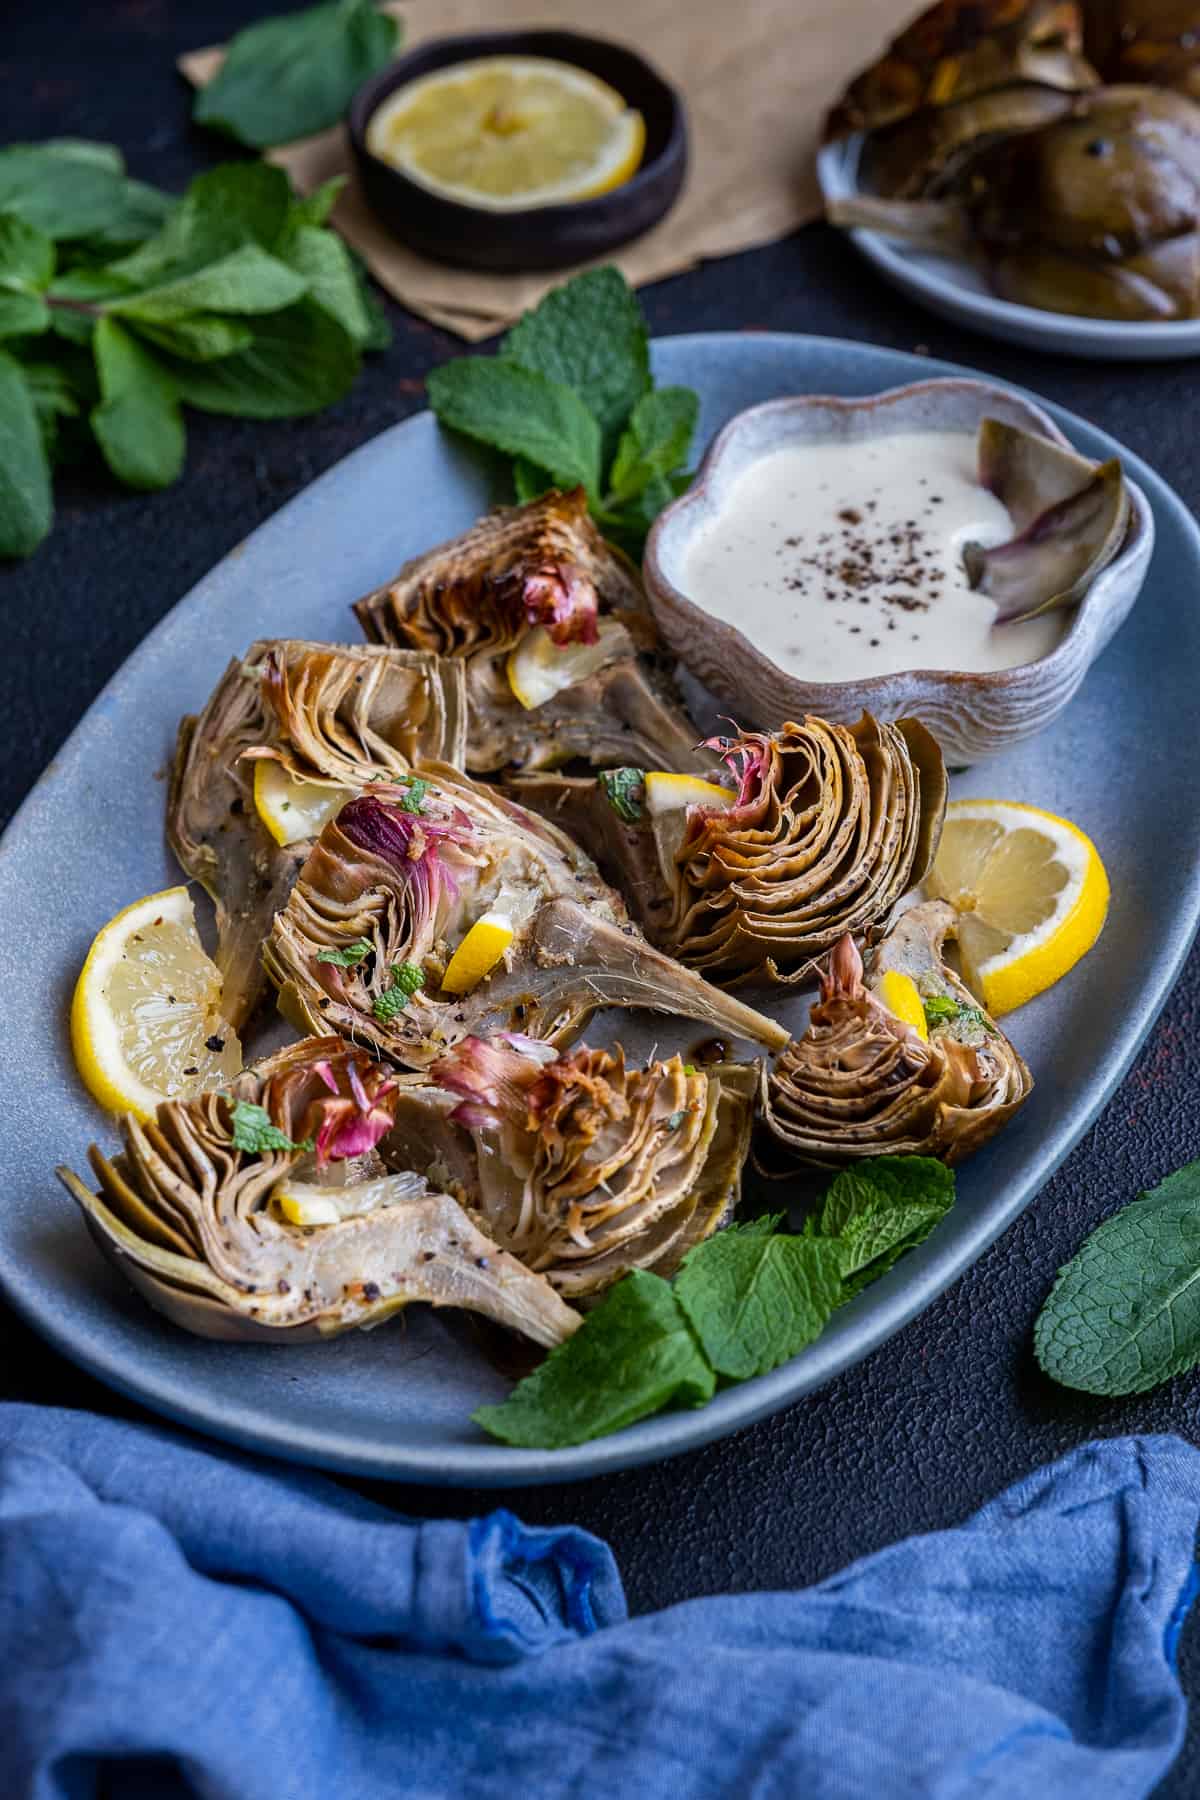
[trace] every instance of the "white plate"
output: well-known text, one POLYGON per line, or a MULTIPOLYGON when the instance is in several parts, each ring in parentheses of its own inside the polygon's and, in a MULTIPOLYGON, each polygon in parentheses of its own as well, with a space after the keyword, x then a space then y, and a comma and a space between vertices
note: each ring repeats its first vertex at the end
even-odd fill
MULTIPOLYGON (((1100 360, 1163 360, 1200 355, 1200 319, 1166 322, 1135 322, 1086 318, 1022 305, 1000 299, 988 291, 978 271, 965 260, 920 250, 871 230, 856 229, 848 233, 861 253, 895 286, 937 315, 987 335, 1034 349, 1100 360)), ((861 134, 824 146, 817 155, 817 176, 826 203, 858 194, 858 170, 863 139, 861 134)))

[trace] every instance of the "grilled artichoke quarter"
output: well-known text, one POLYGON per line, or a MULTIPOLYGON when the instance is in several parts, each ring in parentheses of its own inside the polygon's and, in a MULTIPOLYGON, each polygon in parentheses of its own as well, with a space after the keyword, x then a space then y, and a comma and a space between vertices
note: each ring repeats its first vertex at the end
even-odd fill
POLYGON ((343 647, 292 640, 262 640, 229 665, 200 716, 182 720, 173 767, 166 822, 169 843, 187 875, 199 880, 216 902, 224 1016, 240 1029, 262 992, 261 947, 275 912, 282 906, 311 847, 311 837, 280 845, 255 810, 254 758, 276 759, 291 777, 337 790, 358 788, 376 775, 400 776, 425 755, 462 765, 466 715, 462 670, 429 654, 357 646, 343 647))
POLYGON ((900 898, 923 878, 936 852, 946 805, 947 781, 937 742, 917 720, 882 725, 866 713, 853 728, 810 717, 776 731, 714 740, 737 784, 732 803, 725 808, 700 804, 638 820, 635 788, 604 781, 590 786, 548 776, 510 784, 531 806, 587 832, 600 860, 613 869, 652 938, 682 961, 719 980, 746 979, 784 985, 808 981, 812 961, 847 932, 866 933, 887 921, 900 898))
POLYGON ((694 749, 698 736, 661 664, 660 645, 637 572, 625 556, 604 540, 588 515, 586 496, 583 489, 492 512, 464 534, 408 562, 393 581, 360 600, 354 609, 369 639, 462 661, 466 672, 469 718, 466 767, 475 774, 511 766, 544 769, 578 758, 595 768, 631 763, 673 770, 690 770, 705 761, 694 749), (580 677, 531 709, 521 702, 510 679, 510 656, 534 648, 552 673, 556 653, 580 663, 580 677))
POLYGON ((831 951, 806 1033, 789 1044, 763 1082, 763 1112, 773 1140, 764 1161, 768 1173, 783 1173, 794 1159, 829 1167, 880 1154, 918 1154, 956 1164, 979 1147, 1006 1123, 1032 1091, 1032 1077, 1021 1057, 942 960, 942 945, 955 928, 956 914, 946 903, 932 900, 910 909, 868 958, 867 970, 849 935, 831 951), (924 1001, 929 1022, 928 1042, 884 1005, 877 992, 889 970, 911 977, 924 1001))
POLYGON ((399 1166, 417 1169, 458 1196, 487 1233, 574 1302, 592 1298, 634 1267, 672 1275, 688 1250, 727 1223, 738 1203, 758 1080, 756 1066, 726 1064, 693 1071, 674 1056, 639 1070, 626 1068, 624 1052, 582 1048, 561 1057, 544 1044, 511 1033, 486 1042, 469 1037, 429 1069, 427 1086, 402 1090, 384 1154, 399 1166))
POLYGON ((580 1322, 553 1287, 484 1235, 455 1199, 411 1173, 387 1175, 373 1147, 390 1128, 403 1080, 333 1037, 299 1042, 236 1078, 229 1091, 160 1104, 155 1122, 142 1127, 129 1115, 122 1120, 123 1151, 111 1162, 93 1145, 89 1155, 100 1189, 95 1193, 67 1168, 58 1171, 102 1250, 152 1305, 186 1330, 211 1338, 297 1343, 373 1325, 414 1301, 478 1311, 546 1346, 564 1341, 580 1322), (234 1142, 240 1119, 251 1141, 299 1146, 245 1151, 234 1142), (289 1210, 311 1218, 312 1225, 290 1222, 289 1210))
POLYGON ((444 764, 425 763, 420 798, 408 787, 381 784, 350 800, 323 829, 264 945, 264 966, 280 991, 280 1008, 299 1029, 336 1032, 410 1068, 426 1067, 465 1036, 513 1028, 560 1045, 571 1042, 599 1006, 640 1006, 702 1021, 722 1034, 781 1048, 788 1034, 772 1020, 727 996, 649 945, 588 857, 561 831, 444 764), (484 917, 512 932, 506 950, 465 992, 442 987, 453 952, 484 917))

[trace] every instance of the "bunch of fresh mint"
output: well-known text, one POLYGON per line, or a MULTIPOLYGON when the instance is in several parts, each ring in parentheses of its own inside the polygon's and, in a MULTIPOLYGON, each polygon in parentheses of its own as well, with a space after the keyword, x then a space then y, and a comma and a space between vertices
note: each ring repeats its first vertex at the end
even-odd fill
POLYGON ((324 225, 341 184, 335 181, 299 200, 282 171, 255 161, 221 166, 195 179, 181 199, 129 178, 117 149, 77 139, 0 150, 0 555, 29 555, 52 525, 51 467, 97 448, 117 479, 143 490, 167 486, 181 473, 185 452, 184 406, 251 418, 284 418, 315 412, 341 397, 355 380, 363 351, 387 345, 387 324, 346 245, 324 225))
POLYGON ((442 423, 509 456, 518 500, 530 500, 551 488, 586 488, 591 513, 607 534, 637 555, 657 514, 691 482, 685 469, 698 416, 698 397, 687 387, 655 387, 650 369, 648 333, 636 298, 618 269, 607 267, 582 273, 551 293, 507 333, 496 356, 460 358, 435 369, 426 380, 431 406, 442 423))
POLYGON ((954 1202, 954 1175, 938 1160, 909 1156, 871 1158, 837 1175, 800 1235, 778 1233, 779 1216, 730 1227, 688 1253, 673 1284, 652 1272, 634 1271, 615 1285, 571 1339, 559 1347, 500 1404, 477 1409, 473 1419, 496 1437, 525 1448, 562 1448, 614 1432, 672 1405, 703 1406, 720 1386, 767 1373, 817 1339, 835 1310, 892 1267, 901 1255, 924 1240, 954 1202))

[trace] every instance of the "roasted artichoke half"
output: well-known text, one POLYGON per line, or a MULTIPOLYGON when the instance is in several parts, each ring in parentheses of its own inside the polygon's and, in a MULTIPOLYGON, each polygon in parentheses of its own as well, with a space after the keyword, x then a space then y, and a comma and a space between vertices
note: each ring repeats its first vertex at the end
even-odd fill
POLYGON ((487 1042, 468 1037, 429 1069, 427 1086, 405 1088, 398 1097, 394 1126, 383 1146, 387 1161, 419 1171, 457 1196, 487 1233, 572 1301, 590 1300, 634 1267, 671 1275, 689 1249, 725 1225, 737 1207, 758 1082, 755 1066, 724 1064, 696 1070, 674 1056, 640 1069, 627 1068, 623 1051, 582 1048, 561 1057, 546 1045, 512 1033, 487 1042))
POLYGON ((222 1008, 231 1026, 241 1028, 265 985, 260 960, 262 942, 311 848, 311 838, 280 845, 255 808, 254 758, 276 759, 296 779, 349 791, 380 775, 399 777, 424 755, 461 765, 467 725, 463 671, 429 653, 265 639, 252 645, 245 658, 230 663, 202 713, 182 721, 172 772, 167 819, 168 841, 186 873, 201 883, 215 901, 219 939, 216 959, 223 975, 222 1008))
POLYGON ((937 849, 946 804, 947 778, 935 739, 916 719, 883 724, 866 714, 851 728, 811 716, 777 730, 715 741, 736 781, 736 799, 725 809, 697 804, 655 821, 662 872, 672 906, 659 940, 688 965, 724 979, 746 978, 784 984, 808 981, 812 961, 848 932, 863 934, 886 924, 900 898, 923 878, 937 849))
POLYGON ((394 580, 360 600, 354 608, 368 639, 461 661, 465 668, 469 718, 466 767, 473 773, 488 773, 510 766, 541 770, 578 759, 595 768, 637 762, 656 768, 685 770, 696 766, 696 733, 661 665, 659 641, 636 570, 621 553, 603 539, 588 514, 586 496, 581 489, 491 513, 459 537, 408 562, 394 580), (529 657, 535 676, 546 672, 555 686, 554 660, 560 656, 579 668, 577 677, 537 705, 524 689, 515 657, 529 657))
POLYGON ((827 119, 826 136, 831 139, 862 131, 876 132, 917 115, 967 104, 994 93, 1033 86, 1071 94, 1094 86, 1098 76, 1082 54, 1083 37, 1079 6, 1072 0, 941 0, 924 11, 891 42, 880 60, 853 81, 827 119))
POLYGON ((424 764, 419 796, 412 787, 380 784, 350 800, 323 829, 267 939, 263 958, 286 1016, 300 1029, 336 1032, 412 1069, 426 1067, 465 1036, 516 1029, 563 1046, 577 1036, 598 1006, 642 1006, 702 1021, 723 1034, 779 1048, 788 1035, 776 1023, 713 987, 648 944, 592 862, 563 832, 444 764, 424 764), (451 958, 472 928, 484 921, 510 935, 505 949, 466 990, 442 987, 451 958))
POLYGON ((552 1286, 484 1235, 455 1198, 410 1172, 387 1175, 373 1148, 390 1131, 401 1089, 397 1077, 335 1038, 301 1041, 235 1079, 229 1091, 161 1104, 153 1124, 122 1119, 123 1150, 112 1162, 94 1145, 89 1154, 99 1189, 96 1193, 67 1168, 57 1172, 78 1204, 100 1248, 152 1305, 188 1331, 218 1339, 301 1342, 374 1325, 414 1301, 477 1311, 547 1347, 565 1341, 580 1321, 552 1286), (288 1210, 314 1221, 295 1224, 288 1210))
MULTIPOLYGON (((1075 97, 1067 109, 1014 112, 1003 129, 997 117, 984 130, 979 119, 933 151, 913 149, 906 175, 902 166, 908 153, 901 139, 873 145, 864 165, 871 182, 886 193, 924 197, 890 198, 864 193, 831 202, 828 216, 836 225, 870 228, 930 249, 972 257, 997 295, 1023 304, 1083 316, 1136 320, 1167 320, 1194 317, 1200 309, 1200 109, 1189 96, 1164 88, 1126 86, 1096 89, 1075 97)), ((930 121, 923 115, 904 130, 912 142, 930 121)))
POLYGON ((1106 82, 1151 84, 1171 87, 1200 100, 1200 29, 1195 0, 1086 0, 1084 15, 1085 51, 1106 82))
POLYGON ((956 1163, 980 1147, 1007 1122, 1032 1091, 1032 1076, 1022 1059, 942 958, 942 945, 955 929, 956 914, 945 902, 929 901, 908 910, 869 957, 866 966, 848 934, 831 950, 806 1032, 788 1046, 763 1079, 762 1106, 770 1136, 762 1163, 768 1173, 783 1173, 793 1160, 831 1167, 874 1155, 916 1154, 956 1163), (911 977, 924 1001, 928 1025, 928 1042, 887 1008, 877 993, 889 970, 911 977))

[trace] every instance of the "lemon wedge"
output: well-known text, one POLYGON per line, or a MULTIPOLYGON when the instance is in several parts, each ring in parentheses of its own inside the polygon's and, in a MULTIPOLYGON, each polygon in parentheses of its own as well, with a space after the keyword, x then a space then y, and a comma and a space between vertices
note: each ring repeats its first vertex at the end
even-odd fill
POLYGON ((441 986, 443 993, 459 994, 469 992, 494 968, 511 944, 515 934, 513 923, 507 915, 496 911, 489 911, 474 922, 452 956, 443 976, 441 986))
POLYGON ((544 626, 536 626, 529 630, 509 654, 506 667, 510 688, 521 705, 528 710, 534 710, 565 689, 589 677, 611 660, 616 652, 615 639, 623 636, 623 629, 615 620, 600 620, 597 641, 590 645, 575 642, 557 646, 544 626))
POLYGON ((929 1035, 923 1000, 913 978, 899 971, 887 970, 875 990, 876 996, 890 1012, 914 1030, 922 1040, 928 1041, 929 1035))
POLYGON ((336 1224, 389 1206, 421 1198, 428 1192, 428 1182, 415 1172, 403 1171, 351 1184, 327 1186, 286 1177, 272 1190, 271 1201, 279 1216, 289 1223, 305 1228, 336 1224))
POLYGON ((608 192, 628 179, 641 163, 645 142, 644 120, 609 84, 568 63, 551 58, 497 56, 460 62, 402 86, 374 112, 366 130, 369 150, 427 189, 465 204, 496 212, 581 200, 608 192))
POLYGON ((71 1009, 71 1039, 77 1067, 90 1093, 103 1107, 149 1120, 160 1102, 221 1086, 241 1070, 242 1054, 238 1037, 220 1017, 221 975, 203 949, 196 928, 192 900, 186 888, 181 886, 142 898, 116 915, 94 938, 77 983, 71 1009))
POLYGON ((262 758, 255 762, 253 794, 256 811, 276 842, 282 846, 317 835, 348 799, 347 790, 295 779, 279 762, 262 758))
POLYGON ((276 1187, 273 1193, 272 1198, 283 1219, 289 1223, 306 1228, 341 1223, 342 1214, 334 1201, 319 1193, 300 1193, 276 1187))
POLYGON ((997 1016, 1017 1008, 1054 984, 1089 951, 1103 927, 1111 895, 1107 873, 1092 841, 1067 820, 1021 803, 970 799, 951 802, 935 864, 925 883, 928 893, 950 902, 960 914, 959 944, 966 980, 991 1014, 997 1016))
POLYGON ((724 810, 734 803, 737 795, 730 789, 690 775, 662 771, 650 771, 645 776, 645 800, 647 811, 653 817, 692 805, 697 805, 724 810))

